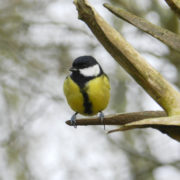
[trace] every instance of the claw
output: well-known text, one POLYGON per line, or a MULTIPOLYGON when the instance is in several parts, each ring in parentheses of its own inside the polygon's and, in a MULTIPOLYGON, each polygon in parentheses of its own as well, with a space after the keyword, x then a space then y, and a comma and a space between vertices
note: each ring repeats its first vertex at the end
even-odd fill
POLYGON ((72 116, 70 122, 71 120, 71 125, 73 125, 75 129, 76 128, 77 128, 76 120, 76 116, 78 113, 77 112, 72 116))
POLYGON ((104 115, 102 111, 98 112, 100 113, 99 116, 100 119, 102 124, 104 125, 104 131, 105 129, 105 124, 104 119, 104 115))

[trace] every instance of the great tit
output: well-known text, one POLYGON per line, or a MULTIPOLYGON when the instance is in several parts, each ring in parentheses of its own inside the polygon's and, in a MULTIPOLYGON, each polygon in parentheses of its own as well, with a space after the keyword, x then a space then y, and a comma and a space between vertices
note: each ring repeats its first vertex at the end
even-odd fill
POLYGON ((103 120, 104 116, 102 112, 107 106, 110 98, 110 85, 108 76, 104 73, 102 68, 98 62, 97 63, 96 59, 91 56, 81 56, 77 58, 76 58, 73 63, 71 69, 70 67, 71 75, 67 76, 64 82, 64 86, 63 87, 66 98, 69 105, 75 112, 71 119, 71 123, 75 128, 76 126, 76 116, 78 113, 83 115, 90 116, 100 113, 100 118, 103 124, 103 120))

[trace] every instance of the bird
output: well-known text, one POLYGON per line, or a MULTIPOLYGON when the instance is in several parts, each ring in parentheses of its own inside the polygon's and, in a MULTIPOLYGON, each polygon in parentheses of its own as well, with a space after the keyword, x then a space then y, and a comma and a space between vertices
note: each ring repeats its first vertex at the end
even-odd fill
MULTIPOLYGON (((70 123, 75 127, 77 127, 76 122, 76 115, 79 114, 86 116, 91 116, 95 115, 99 113, 99 117, 102 123, 104 123, 104 115, 102 111, 106 108, 109 102, 110 96, 110 82, 108 77, 100 65, 94 57, 85 55, 86 56, 81 56, 77 58, 73 61, 72 66, 69 70, 71 73, 65 78, 63 88, 64 92, 67 102, 73 111, 75 112, 71 118, 70 123)), ((105 128, 105 123, 104 125, 104 130, 105 128)))

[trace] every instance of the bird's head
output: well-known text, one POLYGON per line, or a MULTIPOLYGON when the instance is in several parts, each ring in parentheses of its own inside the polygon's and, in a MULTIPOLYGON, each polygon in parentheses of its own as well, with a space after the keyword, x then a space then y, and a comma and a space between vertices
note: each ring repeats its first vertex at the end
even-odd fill
POLYGON ((94 77, 98 76, 103 73, 103 71, 101 67, 97 61, 96 60, 96 59, 91 56, 81 56, 77 58, 76 58, 73 63, 71 68, 70 69, 71 72, 74 73, 78 73, 83 76, 86 77, 94 77))

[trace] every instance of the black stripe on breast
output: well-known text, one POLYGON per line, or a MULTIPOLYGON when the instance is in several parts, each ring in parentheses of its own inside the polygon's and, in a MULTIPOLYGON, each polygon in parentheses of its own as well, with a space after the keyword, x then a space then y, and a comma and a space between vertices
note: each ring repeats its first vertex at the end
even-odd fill
POLYGON ((89 100, 89 97, 86 91, 88 89, 82 88, 84 89, 80 89, 81 92, 83 96, 84 102, 83 104, 85 109, 84 108, 84 113, 88 114, 92 114, 92 104, 89 100))
POLYGON ((73 72, 70 77, 71 77, 73 81, 77 84, 78 84, 78 85, 80 89, 81 94, 82 92, 84 102, 83 103, 84 109, 85 107, 84 112, 86 114, 90 114, 88 115, 92 114, 92 104, 89 99, 89 97, 87 93, 87 88, 85 86, 87 82, 88 84, 88 80, 89 81, 101 75, 102 75, 103 71, 101 69, 101 73, 97 76, 96 77, 92 76, 86 77, 80 74, 79 71, 73 72))
POLYGON ((81 94, 82 92, 84 103, 83 101, 84 111, 85 114, 90 114, 88 115, 92 114, 92 104, 89 99, 89 97, 87 93, 87 87, 86 89, 85 85, 88 81, 93 79, 95 77, 86 77, 82 76, 79 72, 73 72, 71 75, 72 80, 76 83, 77 83, 80 89, 81 94))

